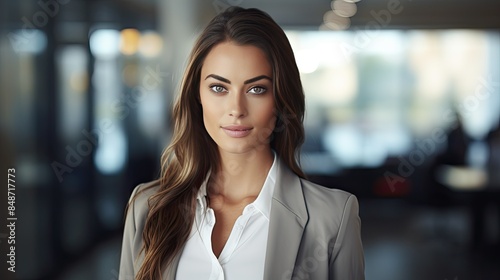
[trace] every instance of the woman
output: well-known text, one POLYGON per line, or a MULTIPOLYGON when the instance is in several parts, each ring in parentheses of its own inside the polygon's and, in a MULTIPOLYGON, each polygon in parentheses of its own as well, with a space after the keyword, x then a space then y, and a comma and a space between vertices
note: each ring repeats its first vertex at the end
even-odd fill
POLYGON ((300 147, 304 139, 303 121, 304 111, 304 97, 298 71, 292 50, 282 29, 265 13, 256 9, 246 9, 233 7, 215 17, 198 38, 190 57, 173 113, 175 123, 172 141, 162 156, 162 174, 159 180, 138 186, 134 191, 127 209, 119 279, 364 279, 364 262, 357 201, 354 196, 343 191, 325 188, 306 181, 297 161, 300 147))

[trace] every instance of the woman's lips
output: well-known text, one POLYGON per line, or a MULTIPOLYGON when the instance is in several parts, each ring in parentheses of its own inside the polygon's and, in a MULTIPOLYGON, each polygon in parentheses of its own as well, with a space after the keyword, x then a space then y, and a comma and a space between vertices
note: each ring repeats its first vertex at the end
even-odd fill
POLYGON ((250 133, 253 128, 251 127, 236 125, 231 125, 227 126, 221 127, 226 134, 231 137, 235 138, 239 138, 244 137, 250 134, 250 133))

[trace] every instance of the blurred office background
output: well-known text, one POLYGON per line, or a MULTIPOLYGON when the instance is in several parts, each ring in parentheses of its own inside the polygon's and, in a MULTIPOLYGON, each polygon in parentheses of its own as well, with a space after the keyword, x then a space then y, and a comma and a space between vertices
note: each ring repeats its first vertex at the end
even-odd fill
MULTIPOLYGON (((212 17, 230 5, 259 8, 268 12, 285 29, 294 49, 306 94, 307 112, 305 123, 307 137, 302 156, 303 166, 312 181, 353 192, 359 197, 366 262, 366 279, 500 279, 500 129, 500 2, 492 0, 360 0, 212 0, 64 0, 18 1, 0 1, 0 163, 5 177, 8 168, 16 168, 16 268, 15 279, 117 279, 124 208, 133 187, 158 176, 160 155, 170 136, 170 110, 188 53, 197 34, 212 17)), ((5 270, 8 230, 4 227, 0 232, 2 280, 14 276, 5 270)), ((3 208, 7 208, 6 190, 0 193, 3 208)), ((2 209, 0 217, 5 222, 7 213, 2 209)))

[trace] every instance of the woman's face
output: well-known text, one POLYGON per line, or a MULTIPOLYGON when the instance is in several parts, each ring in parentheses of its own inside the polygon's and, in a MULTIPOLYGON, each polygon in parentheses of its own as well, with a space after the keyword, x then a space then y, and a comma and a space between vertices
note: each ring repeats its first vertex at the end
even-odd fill
POLYGON ((200 98, 203 111, 203 119, 206 130, 218 146, 221 152, 234 153, 247 153, 263 147, 270 148, 269 138, 275 126, 276 118, 274 111, 275 105, 273 91, 272 68, 263 51, 255 46, 247 45, 240 46, 232 42, 225 42, 214 46, 205 59, 201 72, 200 83, 200 98))

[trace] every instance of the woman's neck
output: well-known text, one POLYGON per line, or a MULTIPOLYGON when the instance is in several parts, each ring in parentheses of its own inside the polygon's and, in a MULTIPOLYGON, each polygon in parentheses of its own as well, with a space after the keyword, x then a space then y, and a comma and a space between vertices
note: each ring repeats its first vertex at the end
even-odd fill
POLYGON ((249 153, 243 154, 233 154, 220 151, 220 157, 221 161, 219 170, 216 174, 212 174, 210 180, 208 187, 208 192, 209 196, 222 198, 227 202, 231 202, 238 203, 244 200, 254 200, 259 194, 266 179, 268 173, 274 161, 274 154, 270 147, 258 151, 257 149, 249 153))

